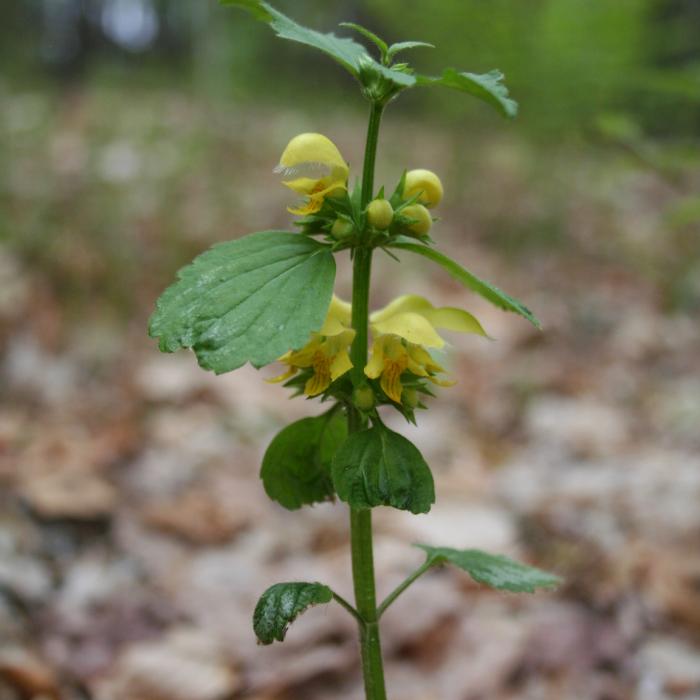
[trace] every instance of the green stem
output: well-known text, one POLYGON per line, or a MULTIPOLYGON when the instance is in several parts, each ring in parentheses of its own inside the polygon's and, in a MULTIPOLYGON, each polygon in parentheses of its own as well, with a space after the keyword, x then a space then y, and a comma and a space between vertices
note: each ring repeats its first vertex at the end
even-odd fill
POLYGON ((364 621, 356 609, 344 598, 338 594, 334 591, 332 591, 333 599, 347 611, 357 620, 360 625, 364 625, 364 621))
POLYGON ((432 568, 432 563, 429 559, 420 567, 403 581, 398 587, 391 592, 381 604, 378 609, 378 618, 380 618, 389 606, 414 582, 431 568, 432 568))
MULTIPOLYGON (((351 508, 350 513, 352 566, 356 609, 363 622, 360 626, 361 656, 365 690, 367 700, 386 700, 386 693, 377 614, 372 535, 372 510, 351 508)), ((353 383, 358 387, 365 381, 364 368, 367 362, 369 302, 372 250, 361 246, 354 249, 353 260, 352 325, 356 333, 350 353, 353 366, 353 383)), ((373 192, 374 172, 380 123, 383 107, 373 102, 369 120, 363 170, 362 191, 362 204, 363 208, 370 202, 373 192)), ((348 413, 348 426, 350 434, 362 430, 366 422, 357 410, 350 406, 348 413)))

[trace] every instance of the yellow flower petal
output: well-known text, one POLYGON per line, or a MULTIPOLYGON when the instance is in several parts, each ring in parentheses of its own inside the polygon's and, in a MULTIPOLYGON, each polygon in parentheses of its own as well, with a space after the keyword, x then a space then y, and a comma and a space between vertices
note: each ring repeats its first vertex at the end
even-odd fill
POLYGON ((449 387, 454 386, 457 382, 454 380, 439 379, 439 378, 433 376, 429 376, 428 379, 433 383, 439 386, 444 387, 449 387))
POLYGON ((315 396, 321 393, 327 389, 331 382, 330 375, 324 372, 315 372, 313 376, 306 382, 304 390, 305 395, 310 396, 315 396))
POLYGON ((372 328, 375 333, 394 334, 412 343, 431 347, 440 348, 444 346, 444 340, 440 337, 431 324, 425 317, 415 312, 404 312, 392 316, 380 322, 373 323, 372 328))
POLYGON ((383 321, 397 314, 411 311, 420 312, 434 308, 432 304, 422 296, 416 295, 402 295, 395 299, 382 309, 372 313, 370 316, 370 322, 375 323, 383 321))
POLYGON ((381 374, 384 367, 384 340, 381 338, 376 338, 373 343, 371 352, 371 356, 364 370, 366 376, 372 379, 378 378, 381 374))
POLYGON ((438 364, 434 360, 428 351, 421 347, 416 345, 408 347, 408 353, 412 361, 416 363, 427 371, 430 372, 444 372, 445 370, 438 364))
POLYGON ((281 183, 295 192, 301 195, 310 195, 314 190, 318 183, 319 179, 318 178, 300 177, 292 180, 284 181, 281 183))
POLYGON ((479 334, 485 337, 489 337, 476 317, 464 310, 452 307, 442 307, 423 311, 422 313, 431 324, 436 327, 458 332, 479 334))
POLYGON ((293 170, 303 166, 321 166, 329 169, 324 173, 320 173, 320 177, 327 176, 332 174, 337 175, 339 180, 346 181, 349 170, 348 166, 334 143, 324 135, 316 133, 303 133, 293 138, 285 148, 280 159, 280 166, 286 170, 293 170))
POLYGON ((389 363, 382 375, 380 383, 381 387, 388 397, 397 403, 401 403, 401 396, 403 389, 400 377, 401 375, 400 366, 394 363, 389 363))
POLYGON ((331 381, 334 381, 354 367, 347 351, 342 351, 336 355, 331 362, 330 367, 330 373, 331 381))
POLYGON ((406 173, 403 196, 406 201, 414 196, 420 195, 418 201, 428 207, 433 207, 440 203, 443 197, 443 186, 438 176, 431 171, 423 169, 416 169, 406 173))
MULTIPOLYGON (((351 305, 344 301, 333 295, 324 324, 318 334, 324 336, 336 336, 348 330, 351 323, 351 305)), ((350 344, 354 337, 354 330, 350 340, 350 344)))
POLYGON ((268 383, 280 383, 285 381, 296 374, 297 370, 297 367, 290 367, 287 371, 275 377, 264 379, 268 383))

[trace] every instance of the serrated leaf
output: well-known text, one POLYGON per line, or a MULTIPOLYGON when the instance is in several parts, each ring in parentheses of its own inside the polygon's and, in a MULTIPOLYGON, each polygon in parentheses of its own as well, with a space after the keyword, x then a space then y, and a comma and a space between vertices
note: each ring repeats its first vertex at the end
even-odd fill
POLYGON ((435 48, 435 46, 429 43, 420 41, 405 41, 401 42, 398 42, 391 45, 386 52, 387 58, 390 59, 398 53, 402 51, 409 50, 415 48, 435 48))
POLYGON ((261 477, 267 495, 289 510, 295 510, 304 505, 331 500, 335 494, 330 473, 332 460, 339 447, 347 437, 347 424, 342 414, 330 412, 320 416, 305 418, 288 425, 274 437, 264 456, 261 469, 261 477))
POLYGON ((403 89, 415 85, 416 81, 414 76, 385 66, 373 59, 364 46, 349 38, 339 37, 332 33, 322 33, 299 24, 262 0, 220 0, 222 5, 238 7, 249 11, 258 19, 267 23, 279 37, 315 48, 332 57, 357 78, 361 78, 361 73, 370 70, 403 89))
POLYGON ((401 237, 392 243, 391 247, 409 251, 423 256, 439 264, 453 277, 467 287, 503 310, 516 313, 526 319, 537 328, 541 328, 540 322, 526 306, 490 283, 479 278, 451 258, 437 250, 421 244, 413 242, 406 238, 401 237))
POLYGON ((415 545, 427 552, 428 562, 434 566, 450 563, 467 572, 475 581, 491 588, 513 592, 534 592, 538 589, 546 589, 558 586, 562 581, 558 576, 521 563, 504 556, 490 554, 477 549, 460 550, 443 547, 432 547, 424 545, 415 545))
POLYGON ((360 58, 364 56, 368 56, 365 47, 351 39, 338 37, 331 33, 322 33, 299 24, 262 0, 219 0, 223 5, 240 7, 249 11, 258 19, 268 23, 279 37, 307 45, 320 50, 336 60, 354 75, 358 74, 360 58))
POLYGON ((320 583, 296 582, 276 584, 267 589, 260 599, 254 611, 253 622, 254 631, 260 643, 264 645, 272 644, 276 640, 280 642, 284 640, 288 627, 296 618, 300 614, 313 605, 330 603, 333 595, 330 588, 320 583))
POLYGON ((218 374, 232 370, 248 362, 258 367, 271 363, 289 349, 298 348, 307 342, 310 333, 321 328, 331 299, 335 275, 335 262, 329 248, 303 235, 286 232, 268 231, 252 234, 238 240, 217 244, 178 272, 179 280, 168 288, 158 300, 149 325, 149 335, 159 338, 160 351, 172 352, 180 348, 192 348, 201 366, 218 374))
POLYGON ((504 76, 499 70, 493 70, 484 74, 479 74, 464 72, 459 72, 452 68, 444 69, 442 76, 436 77, 417 75, 417 85, 440 85, 468 93, 495 107, 504 117, 513 118, 518 114, 518 103, 508 97, 508 88, 502 83, 504 76))
POLYGON ((371 428, 350 435, 337 452, 332 464, 332 477, 338 497, 354 508, 369 508, 384 505, 416 513, 427 513, 435 500, 434 484, 431 471, 418 449, 406 438, 378 424, 371 428))

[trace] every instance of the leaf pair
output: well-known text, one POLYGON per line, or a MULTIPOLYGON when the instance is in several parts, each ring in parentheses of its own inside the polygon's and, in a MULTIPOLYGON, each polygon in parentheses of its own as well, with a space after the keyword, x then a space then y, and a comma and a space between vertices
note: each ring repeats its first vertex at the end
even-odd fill
MULTIPOLYGON (((533 593, 539 589, 551 589, 562 583, 559 577, 534 567, 528 566, 504 556, 491 554, 476 549, 462 550, 417 545, 427 553, 425 569, 449 563, 469 574, 476 582, 496 590, 533 593)), ((262 595, 255 609, 253 620, 254 631, 260 643, 265 644, 284 640, 288 626, 302 613, 313 605, 330 603, 334 596, 330 588, 320 583, 291 582, 275 584, 262 595)))
POLYGON ((302 419, 284 428, 272 441, 263 459, 261 477, 268 496, 290 510, 295 510, 303 505, 330 500, 337 493, 339 498, 354 508, 371 508, 383 505, 418 513, 427 513, 436 499, 431 471, 419 451, 410 441, 380 424, 348 436, 344 418, 341 414, 330 412, 321 416, 302 419))

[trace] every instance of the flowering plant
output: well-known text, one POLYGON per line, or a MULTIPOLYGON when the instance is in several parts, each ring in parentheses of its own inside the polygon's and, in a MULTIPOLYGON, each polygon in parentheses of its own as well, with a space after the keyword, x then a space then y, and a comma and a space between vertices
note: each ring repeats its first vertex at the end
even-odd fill
POLYGON ((386 698, 379 634, 379 617, 412 582, 432 567, 450 562, 480 583, 501 590, 528 592, 557 585, 558 577, 501 556, 478 551, 421 546, 427 554, 425 563, 377 605, 372 546, 372 507, 386 506, 426 514, 436 499, 431 470, 412 442, 386 427, 379 414, 383 407, 394 409, 412 423, 434 386, 452 385, 430 352, 445 345, 439 330, 487 336, 480 322, 465 309, 435 306, 418 295, 400 296, 384 308, 369 314, 371 260, 375 251, 416 253, 438 264, 457 280, 503 310, 513 312, 539 327, 538 321, 525 306, 437 250, 430 235, 434 221, 430 210, 439 205, 444 192, 439 176, 423 168, 404 172, 390 196, 373 185, 380 123, 384 108, 403 91, 416 86, 444 86, 476 96, 510 118, 518 111, 496 71, 481 75, 448 69, 439 77, 422 76, 395 57, 399 52, 431 45, 411 40, 391 45, 357 24, 342 25, 360 33, 378 49, 378 60, 356 41, 304 28, 261 0, 221 0, 224 4, 242 7, 273 28, 279 36, 326 52, 357 79, 370 107, 362 180, 350 189, 348 165, 335 144, 323 134, 305 133, 294 137, 284 149, 277 169, 284 177, 283 183, 302 198, 291 210, 299 232, 265 231, 213 246, 178 273, 179 278, 159 299, 148 330, 165 352, 191 347, 202 368, 223 374, 248 362, 258 368, 278 362, 286 369, 267 381, 281 382, 296 394, 315 397, 331 406, 325 413, 290 424, 273 439, 263 459, 261 477, 268 496, 289 510, 337 498, 349 505, 355 605, 319 582, 287 582, 274 585, 263 594, 254 612, 254 630, 261 644, 283 641, 288 625, 309 606, 336 601, 358 620, 366 697, 374 700, 386 698), (353 298, 347 303, 334 295, 335 256, 348 250, 353 266, 353 298))

